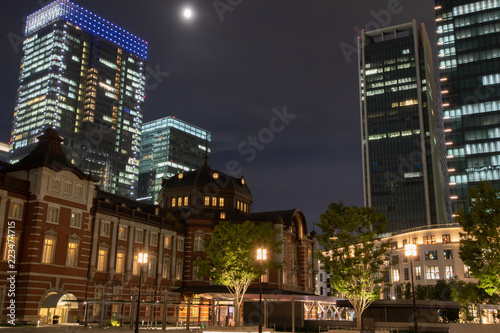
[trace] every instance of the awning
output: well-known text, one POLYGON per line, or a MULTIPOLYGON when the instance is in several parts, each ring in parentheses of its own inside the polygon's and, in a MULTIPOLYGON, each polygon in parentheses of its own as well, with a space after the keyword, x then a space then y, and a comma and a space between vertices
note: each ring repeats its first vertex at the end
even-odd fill
POLYGON ((78 302, 75 296, 71 294, 65 294, 57 293, 55 294, 49 295, 43 302, 41 306, 41 308, 57 308, 68 307, 71 309, 78 309, 78 302))

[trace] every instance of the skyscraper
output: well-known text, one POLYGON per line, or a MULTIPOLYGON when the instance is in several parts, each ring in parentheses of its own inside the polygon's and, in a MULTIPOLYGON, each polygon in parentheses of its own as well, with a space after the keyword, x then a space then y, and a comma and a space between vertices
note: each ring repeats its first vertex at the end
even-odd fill
POLYGON ((451 208, 448 200, 446 159, 444 153, 444 138, 442 112, 438 99, 440 95, 436 93, 439 85, 434 76, 431 48, 424 24, 420 28, 415 22, 362 33, 359 44, 360 66, 360 88, 364 193, 366 206, 374 207, 379 211, 385 213, 389 221, 388 232, 427 225, 449 223, 451 208))
POLYGON ((57 0, 27 17, 17 102, 15 109, 10 146, 10 161, 15 162, 27 155, 34 147, 38 137, 46 127, 56 128, 65 141, 64 149, 69 159, 81 169, 99 179, 99 185, 103 190, 135 198, 137 190, 143 103, 145 96, 145 62, 147 55, 147 42, 87 10, 67 0, 57 0))
POLYGON ((448 162, 450 175, 450 187, 453 211, 468 210, 469 188, 481 181, 491 181, 496 189, 500 189, 500 33, 500 0, 468 1, 436 0, 435 5, 440 69, 448 162))
POLYGON ((210 151, 211 134, 207 131, 170 116, 142 124, 142 132, 141 157, 139 179, 139 191, 138 200, 145 202, 154 203, 161 189, 163 179, 167 179, 176 174, 186 171, 191 171, 202 166, 210 151))

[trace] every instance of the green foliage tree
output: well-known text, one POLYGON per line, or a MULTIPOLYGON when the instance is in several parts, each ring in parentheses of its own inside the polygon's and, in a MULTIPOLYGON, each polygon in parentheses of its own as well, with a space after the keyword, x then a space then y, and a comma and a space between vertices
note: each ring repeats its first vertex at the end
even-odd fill
POLYGON ((334 289, 338 291, 341 296, 349 300, 357 315, 357 328, 361 328, 362 313, 373 301, 380 298, 381 288, 383 281, 383 276, 380 272, 388 253, 390 242, 382 242, 380 235, 385 231, 387 220, 384 214, 378 213, 373 208, 345 206, 341 203, 331 203, 325 213, 320 215, 320 223, 316 224, 323 232, 316 237, 323 250, 317 250, 315 255, 322 264, 324 269, 330 276, 330 283, 334 289))
POLYGON ((500 295, 500 193, 495 190, 490 183, 482 182, 476 187, 470 189, 469 196, 470 213, 460 212, 456 220, 461 226, 466 233, 466 238, 461 240, 459 253, 463 262, 470 267, 470 271, 475 278, 478 279, 478 286, 483 289, 490 295, 500 295))
POLYGON ((197 278, 208 276, 213 283, 226 286, 233 297, 235 309, 235 325, 241 325, 241 307, 243 303, 243 297, 252 281, 259 278, 260 269, 266 269, 276 264, 272 260, 272 254, 280 252, 281 242, 276 240, 277 231, 271 223, 263 223, 255 224, 249 221, 239 224, 231 223, 227 221, 221 221, 212 231, 210 238, 205 239, 205 251, 209 260, 199 258, 195 260, 194 264, 198 269, 197 278), (265 248, 267 252, 267 261, 257 263, 256 252, 259 247, 265 248))
POLYGON ((461 317, 463 321, 468 322, 472 321, 474 318, 474 313, 475 307, 479 304, 498 304, 500 301, 500 296, 496 295, 490 295, 483 289, 479 287, 477 283, 461 281, 456 278, 450 281, 451 289, 451 295, 454 301, 461 303, 461 317))

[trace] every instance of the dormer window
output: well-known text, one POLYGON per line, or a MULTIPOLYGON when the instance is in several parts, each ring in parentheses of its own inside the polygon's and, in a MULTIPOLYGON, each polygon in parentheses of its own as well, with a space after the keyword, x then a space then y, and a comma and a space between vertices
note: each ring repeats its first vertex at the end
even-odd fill
POLYGON ((183 179, 184 176, 183 173, 179 173, 178 176, 179 179, 183 179))
POLYGON ((214 172, 212 175, 212 176, 214 179, 218 179, 219 175, 217 172, 214 172))
POLYGON ((241 181, 241 185, 244 185, 245 184, 245 180, 242 176, 241 181))

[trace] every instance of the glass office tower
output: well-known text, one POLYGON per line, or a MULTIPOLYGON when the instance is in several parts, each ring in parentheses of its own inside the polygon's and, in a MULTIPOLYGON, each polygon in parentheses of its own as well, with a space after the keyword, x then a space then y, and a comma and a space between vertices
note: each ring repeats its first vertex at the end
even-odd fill
POLYGON ((500 189, 500 1, 479 1, 435 0, 439 64, 441 75, 447 151, 450 179, 450 187, 453 210, 455 214, 460 210, 468 210, 469 188, 481 181, 491 181, 496 189, 500 189))
POLYGON ((163 179, 167 179, 178 173, 197 169, 203 165, 208 156, 210 151, 211 134, 212 133, 170 116, 153 121, 144 123, 142 129, 141 158, 140 167, 139 182, 140 186, 139 191, 138 200, 153 204, 157 197, 161 189, 163 179))
POLYGON ((438 86, 434 74, 431 48, 424 25, 419 27, 414 20, 412 23, 362 33, 359 43, 360 67, 360 88, 364 193, 366 206, 374 207, 379 211, 385 213, 389 222, 387 231, 393 231, 428 225, 449 223, 451 211, 448 196, 448 184, 444 144, 443 121, 437 92, 438 86))
POLYGON ((147 42, 68 0, 57 0, 27 17, 18 92, 10 144, 10 160, 15 163, 26 155, 35 147, 37 138, 47 126, 56 128, 65 141, 63 147, 69 159, 83 171, 99 179, 100 189, 135 199, 137 193, 143 104, 145 96, 145 63, 147 55, 147 42))

